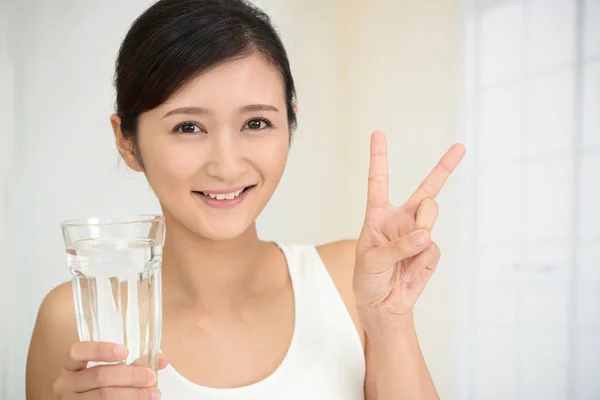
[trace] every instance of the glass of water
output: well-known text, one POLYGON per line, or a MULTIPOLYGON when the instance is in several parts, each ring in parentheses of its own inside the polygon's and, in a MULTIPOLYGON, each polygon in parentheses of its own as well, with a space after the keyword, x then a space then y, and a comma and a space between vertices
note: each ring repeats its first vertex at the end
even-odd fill
POLYGON ((161 333, 162 310, 161 305, 161 276, 162 248, 164 241, 164 217, 157 215, 138 215, 126 217, 95 217, 79 220, 66 221, 61 225, 72 281, 79 336, 81 341, 109 342, 126 346, 129 351, 125 364, 134 364, 157 370, 161 333))

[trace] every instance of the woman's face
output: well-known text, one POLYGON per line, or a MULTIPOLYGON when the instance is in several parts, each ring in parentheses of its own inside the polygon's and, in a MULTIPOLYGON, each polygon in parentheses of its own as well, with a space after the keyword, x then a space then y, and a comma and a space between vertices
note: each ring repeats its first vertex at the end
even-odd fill
MULTIPOLYGON (((283 82, 280 73, 258 54, 221 64, 196 78, 162 105, 141 115, 139 120, 138 139, 140 154, 148 181, 162 205, 164 214, 193 232, 210 239, 221 240, 237 237, 252 225, 276 189, 285 168, 289 147, 289 131, 283 82)), ((130 168, 141 170, 127 141, 117 134, 117 142, 120 151, 130 168)))

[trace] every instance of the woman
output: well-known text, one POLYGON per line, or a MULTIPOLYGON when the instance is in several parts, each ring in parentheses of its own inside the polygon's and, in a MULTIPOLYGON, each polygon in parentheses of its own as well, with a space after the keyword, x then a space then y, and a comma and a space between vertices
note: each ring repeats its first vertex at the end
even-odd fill
POLYGON ((287 55, 266 14, 241 0, 160 0, 136 20, 124 40, 116 64, 117 111, 111 118, 118 150, 129 167, 145 174, 162 207, 169 233, 163 251, 163 335, 159 377, 141 367, 119 365, 87 367, 89 361, 117 362, 125 358, 124 350, 113 344, 78 342, 70 282, 58 287, 49 294, 40 308, 30 348, 27 375, 27 399, 159 399, 173 400, 186 399, 313 399, 342 400, 433 399, 438 397, 420 350, 414 328, 413 306, 439 261, 439 250, 429 236, 439 213, 434 198, 465 152, 461 145, 453 146, 404 206, 397 208, 389 204, 386 145, 382 132, 372 134, 366 219, 359 240, 332 243, 318 247, 275 244, 259 240, 254 222, 277 187, 283 173, 296 120, 295 91, 287 55))

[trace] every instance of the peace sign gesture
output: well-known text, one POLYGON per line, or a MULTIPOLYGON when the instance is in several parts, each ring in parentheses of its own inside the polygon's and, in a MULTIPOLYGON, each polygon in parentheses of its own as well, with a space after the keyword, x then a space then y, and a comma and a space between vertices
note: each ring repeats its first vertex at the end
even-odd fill
POLYGON ((414 305, 436 268, 440 255, 439 247, 431 240, 430 233, 434 226, 438 216, 438 206, 435 199, 448 178, 465 154, 465 148, 458 143, 451 147, 404 205, 397 207, 392 205, 389 200, 389 183, 387 149, 385 135, 378 131, 371 136, 371 149, 366 218, 357 244, 354 280, 354 293, 361 316, 370 319, 374 317, 381 322, 381 316, 394 318, 410 313, 414 305))

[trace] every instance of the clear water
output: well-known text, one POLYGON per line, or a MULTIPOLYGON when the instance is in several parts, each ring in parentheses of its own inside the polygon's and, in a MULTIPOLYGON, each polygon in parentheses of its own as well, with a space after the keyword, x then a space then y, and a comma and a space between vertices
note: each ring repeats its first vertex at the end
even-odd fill
POLYGON ((68 261, 73 279, 74 296, 80 340, 119 343, 129 348, 129 355, 125 363, 142 365, 156 370, 161 334, 161 281, 160 276, 162 257, 162 247, 154 245, 153 241, 148 239, 136 239, 103 238, 77 241, 67 251, 68 261))

